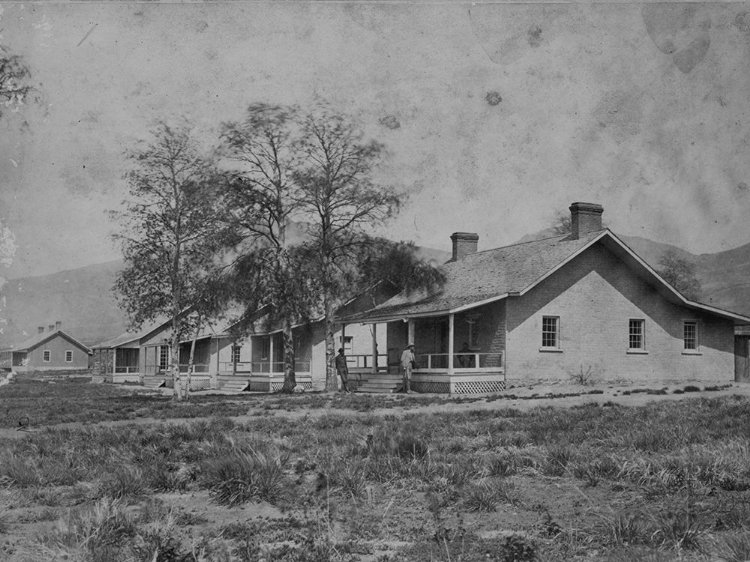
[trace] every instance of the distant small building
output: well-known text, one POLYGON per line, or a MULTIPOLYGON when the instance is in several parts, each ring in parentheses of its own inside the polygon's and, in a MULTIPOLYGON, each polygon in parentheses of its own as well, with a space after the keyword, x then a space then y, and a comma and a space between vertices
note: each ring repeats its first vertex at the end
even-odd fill
POLYGON ((18 344, 0 351, 0 368, 14 370, 20 372, 50 370, 58 371, 71 370, 83 370, 89 368, 89 358, 92 352, 89 348, 62 330, 58 321, 55 325, 50 325, 48 330, 40 326, 36 335, 18 344))

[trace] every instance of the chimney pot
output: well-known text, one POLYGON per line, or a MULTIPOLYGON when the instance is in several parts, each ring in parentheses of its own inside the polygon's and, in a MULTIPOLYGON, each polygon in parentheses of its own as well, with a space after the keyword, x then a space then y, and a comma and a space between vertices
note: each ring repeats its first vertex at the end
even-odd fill
POLYGON ((452 258, 450 261, 456 261, 476 252, 478 247, 478 234, 465 232, 456 232, 451 235, 452 245, 452 258))
POLYGON ((602 230, 602 220, 603 208, 600 204, 580 202, 573 202, 569 208, 571 215, 571 239, 577 239, 589 233, 602 230))

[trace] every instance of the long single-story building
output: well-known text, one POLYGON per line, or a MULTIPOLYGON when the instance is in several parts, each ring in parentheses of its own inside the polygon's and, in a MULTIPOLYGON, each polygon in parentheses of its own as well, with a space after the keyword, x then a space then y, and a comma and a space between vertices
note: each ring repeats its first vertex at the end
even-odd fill
POLYGON ((735 379, 735 326, 750 324, 748 317, 689 300, 662 279, 657 272, 601 223, 603 208, 598 204, 574 203, 570 206, 572 233, 479 252, 477 234, 454 232, 452 259, 443 266, 447 283, 436 293, 401 293, 366 312, 343 318, 348 323, 387 324, 387 355, 396 357, 410 341, 415 344, 417 360, 411 388, 423 392, 469 393, 502 391, 508 385, 567 380, 583 375, 602 381, 655 383, 728 382, 735 379))

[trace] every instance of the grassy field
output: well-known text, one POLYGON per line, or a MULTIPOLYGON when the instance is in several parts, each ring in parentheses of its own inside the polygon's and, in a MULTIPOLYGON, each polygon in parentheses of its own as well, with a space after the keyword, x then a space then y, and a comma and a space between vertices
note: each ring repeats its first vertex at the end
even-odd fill
POLYGON ((559 560, 650 561, 738 561, 750 559, 750 400, 741 396, 716 397, 697 388, 677 400, 666 400, 636 407, 609 401, 566 407, 545 406, 514 408, 506 397, 477 397, 463 400, 439 397, 292 396, 204 396, 176 405, 167 397, 130 388, 71 381, 55 383, 24 380, 0 390, 0 411, 4 428, 12 428, 26 415, 32 431, 2 439, 0 450, 0 560, 15 561, 301 561, 555 561, 559 560))

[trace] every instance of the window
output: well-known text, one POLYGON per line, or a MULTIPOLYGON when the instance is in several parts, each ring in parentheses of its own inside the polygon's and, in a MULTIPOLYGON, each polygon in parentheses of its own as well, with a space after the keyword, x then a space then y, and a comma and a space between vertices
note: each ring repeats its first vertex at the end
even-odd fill
POLYGON ((684 350, 694 351, 698 349, 697 321, 685 321, 683 324, 683 330, 684 350))
POLYGON ((67 362, 69 363, 73 361, 73 351, 71 350, 67 350, 65 353, 65 362, 67 362))
POLYGON ((353 337, 351 336, 344 336, 343 339, 343 344, 342 346, 344 350, 346 355, 348 355, 352 354, 353 346, 353 337))
POLYGON ((236 345, 232 346, 232 361, 233 363, 237 363, 241 362, 241 350, 242 346, 241 346, 236 345))
POLYGON ((471 349, 475 349, 479 348, 479 335, 478 324, 476 318, 472 318, 467 321, 468 325, 468 344, 471 349))
POLYGON ((270 336, 265 336, 261 338, 261 360, 269 360, 270 354, 270 336))
POLYGON ((43 362, 50 362, 51 360, 51 351, 49 350, 44 350, 43 353, 43 362))
POLYGON ((645 326, 644 328, 645 321, 642 319, 629 319, 629 350, 645 350, 645 326))
POLYGON ((159 371, 166 371, 168 364, 169 350, 168 346, 159 346, 159 371))
POLYGON ((559 348, 559 317, 544 316, 542 320, 542 348, 559 348))

